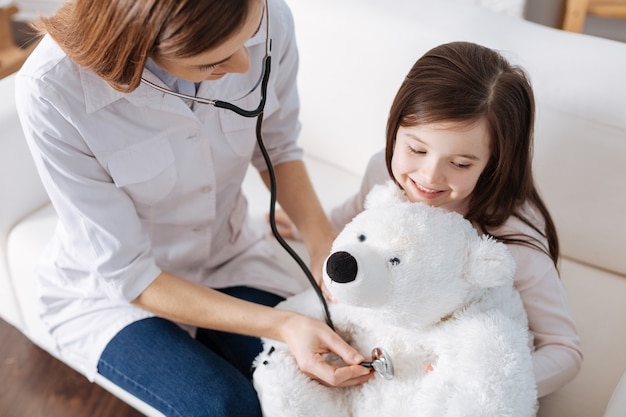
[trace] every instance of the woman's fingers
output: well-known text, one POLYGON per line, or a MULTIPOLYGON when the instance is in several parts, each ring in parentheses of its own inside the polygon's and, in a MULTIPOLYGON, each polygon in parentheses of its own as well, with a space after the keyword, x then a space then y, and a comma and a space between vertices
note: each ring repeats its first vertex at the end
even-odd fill
POLYGON ((319 361, 307 371, 303 370, 304 373, 321 383, 328 386, 339 387, 345 387, 363 384, 374 377, 374 373, 368 368, 358 365, 351 365, 337 366, 328 364, 322 357, 319 357, 319 361))
MULTIPOLYGON (((292 239, 299 240, 300 237, 291 220, 283 210, 277 209, 274 216, 277 231, 279 232, 280 236, 286 239, 292 239)), ((266 220, 269 224, 269 214, 266 214, 266 220)))
POLYGON ((365 360, 363 356, 347 343, 324 323, 306 316, 297 315, 292 316, 293 320, 286 321, 283 335, 302 372, 314 379, 326 385, 340 387, 362 384, 372 377, 371 369, 358 365, 365 360), (346 365, 335 365, 327 362, 323 356, 332 352, 340 358, 346 365))

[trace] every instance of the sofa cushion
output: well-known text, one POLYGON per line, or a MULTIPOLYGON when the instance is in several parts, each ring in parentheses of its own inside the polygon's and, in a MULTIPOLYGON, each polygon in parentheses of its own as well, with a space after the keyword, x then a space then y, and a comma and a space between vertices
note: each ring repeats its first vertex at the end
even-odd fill
POLYGON ((566 257, 626 275, 626 258, 622 254, 626 244, 626 195, 623 191, 626 174, 626 85, 623 74, 626 67, 626 44, 585 35, 564 32, 523 20, 500 15, 472 5, 450 0, 397 0, 391 8, 376 0, 293 0, 290 4, 294 14, 302 64, 299 78, 302 106, 302 142, 309 155, 314 155, 359 174, 364 171, 368 158, 385 145, 385 123, 392 100, 402 80, 417 58, 429 49, 441 43, 459 40, 472 41, 499 50, 513 62, 522 65, 528 72, 534 87, 537 103, 536 151, 536 176, 539 187, 557 223, 566 257))
POLYGON ((539 417, 548 417, 601 416, 615 386, 626 369, 626 333, 623 329, 626 315, 626 304, 623 299, 626 292, 626 279, 620 276, 569 260, 562 260, 560 267, 571 313, 577 325, 584 357, 581 370, 574 380, 559 391, 541 399, 539 417))
POLYGON ((626 371, 620 380, 617 385, 613 393, 605 411, 604 417, 624 417, 624 410, 626 410, 626 371))
POLYGON ((36 261, 44 249, 53 233, 57 219, 56 214, 50 203, 41 209, 36 211, 25 218, 11 230, 7 243, 8 266, 24 322, 22 330, 32 341, 52 354, 57 355, 56 345, 40 320, 37 296, 38 292, 36 284, 33 278, 36 261))
POLYGON ((554 218, 561 243, 562 255, 567 258, 621 274, 626 282, 626 258, 623 253, 626 246, 626 193, 622 192, 626 187, 624 183, 626 179, 626 130, 600 121, 584 117, 577 117, 560 109, 556 109, 544 104, 538 108, 536 131, 534 166, 536 179, 541 192, 554 218))

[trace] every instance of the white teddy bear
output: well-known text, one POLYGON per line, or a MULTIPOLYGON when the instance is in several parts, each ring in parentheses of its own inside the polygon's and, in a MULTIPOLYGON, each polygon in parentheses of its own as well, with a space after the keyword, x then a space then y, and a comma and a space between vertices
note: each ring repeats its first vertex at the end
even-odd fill
MULTIPOLYGON (((458 214, 418 203, 411 203, 393 182, 374 188, 368 196, 365 210, 353 219, 338 236, 325 263, 324 279, 326 285, 338 302, 328 304, 335 330, 349 343, 366 356, 378 346, 388 355, 378 360, 380 368, 391 364, 395 372, 392 379, 387 379, 380 374, 365 384, 349 388, 335 388, 324 386, 301 373, 285 344, 264 338, 264 349, 255 362, 254 382, 265 417, 304 417, 313 416, 336 417, 394 416, 431 417, 530 417, 536 414, 537 394, 531 359, 532 342, 525 312, 519 295, 513 286, 514 262, 505 245, 478 234, 468 221, 458 214)), ((323 318, 320 302, 313 289, 289 298, 277 307, 323 318)))

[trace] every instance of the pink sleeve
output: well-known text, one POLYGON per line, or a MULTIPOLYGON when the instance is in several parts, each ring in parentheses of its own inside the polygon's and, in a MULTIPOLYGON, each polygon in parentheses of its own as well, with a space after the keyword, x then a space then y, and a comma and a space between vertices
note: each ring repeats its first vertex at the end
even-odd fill
POLYGON ((528 316, 529 326, 534 338, 534 344, 533 361, 539 398, 561 388, 575 377, 580 369, 583 357, 576 327, 568 309, 565 291, 557 271, 549 257, 540 251, 522 245, 507 245, 517 262, 517 269, 515 277, 515 285, 519 291, 528 316))
POLYGON ((329 215, 329 219, 335 231, 339 232, 358 214, 364 210, 364 204, 365 198, 374 185, 381 184, 390 179, 386 166, 385 159, 385 154, 384 149, 371 156, 363 178, 361 184, 360 190, 340 205, 334 208, 329 215))

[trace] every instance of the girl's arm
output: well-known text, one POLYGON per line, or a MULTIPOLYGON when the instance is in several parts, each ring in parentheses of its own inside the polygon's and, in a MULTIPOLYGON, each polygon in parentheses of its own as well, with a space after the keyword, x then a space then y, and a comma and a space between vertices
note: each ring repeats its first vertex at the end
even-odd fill
POLYGON ((337 232, 341 231, 357 214, 364 210, 364 204, 367 195, 375 185, 384 183, 390 179, 386 166, 385 157, 385 150, 384 149, 374 154, 370 159, 367 166, 366 171, 362 179, 360 188, 356 194, 349 198, 343 203, 332 210, 329 215, 330 222, 337 232))
MULTIPOLYGON (((361 182, 360 189, 354 194, 337 207, 333 208, 329 214, 330 223, 336 233, 340 232, 357 214, 364 210, 364 203, 367 195, 374 185, 381 184, 390 179, 385 164, 383 149, 372 156, 369 161, 364 175, 361 182)), ((283 237, 295 239, 302 239, 299 231, 286 213, 281 210, 277 210, 276 215, 276 220, 279 231, 283 237)))
POLYGON ((583 357, 576 327, 568 309, 565 291, 556 269, 550 258, 545 254, 535 249, 520 245, 507 245, 511 252, 517 264, 515 279, 515 285, 519 291, 528 316, 530 329, 534 337, 535 350, 532 355, 538 391, 538 396, 542 397, 561 388, 574 378, 580 369, 583 357))

